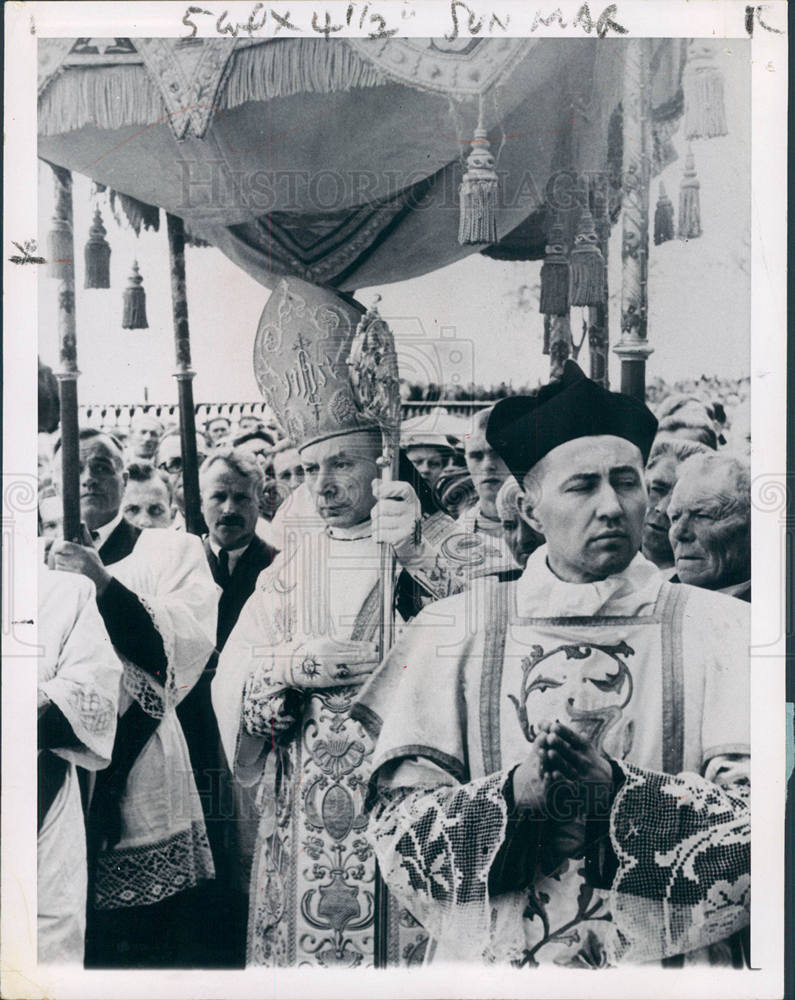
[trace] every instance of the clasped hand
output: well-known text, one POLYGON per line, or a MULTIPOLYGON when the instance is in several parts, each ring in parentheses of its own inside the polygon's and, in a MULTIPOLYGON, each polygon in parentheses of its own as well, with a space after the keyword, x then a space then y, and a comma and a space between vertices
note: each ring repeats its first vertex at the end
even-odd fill
POLYGON ((308 640, 294 650, 290 659, 289 669, 291 686, 298 688, 324 688, 350 685, 373 671, 380 661, 378 646, 373 642, 357 640, 339 640, 327 637, 308 640))

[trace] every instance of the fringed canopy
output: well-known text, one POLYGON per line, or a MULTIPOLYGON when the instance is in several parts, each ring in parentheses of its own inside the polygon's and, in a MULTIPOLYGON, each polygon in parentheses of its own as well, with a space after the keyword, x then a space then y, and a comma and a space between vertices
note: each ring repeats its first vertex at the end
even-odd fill
MULTIPOLYGON (((136 227, 156 225, 156 206, 183 217, 193 242, 214 244, 267 288, 285 273, 345 291, 409 278, 447 264, 479 248, 459 245, 458 188, 479 117, 494 152, 499 183, 494 254, 536 260, 544 255, 548 186, 558 171, 606 173, 610 162, 608 142, 620 102, 625 40, 577 39, 473 39, 464 44, 426 39, 355 40, 295 39, 70 39, 39 40, 39 156, 85 175, 119 193, 121 207, 136 227)), ((652 75, 656 154, 665 161, 667 132, 682 112, 681 87, 685 50, 680 41, 660 40, 655 45, 652 75)), ((615 183, 620 179, 620 161, 611 165, 615 183)))

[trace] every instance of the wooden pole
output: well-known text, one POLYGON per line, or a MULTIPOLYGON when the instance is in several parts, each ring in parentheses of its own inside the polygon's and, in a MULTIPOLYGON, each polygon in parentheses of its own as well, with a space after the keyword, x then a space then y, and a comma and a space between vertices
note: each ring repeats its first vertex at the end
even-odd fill
POLYGON ((80 374, 77 363, 72 187, 71 171, 51 164, 55 182, 55 212, 53 217, 48 268, 50 275, 60 279, 58 298, 59 369, 54 372, 59 384, 61 450, 61 486, 63 509, 63 536, 66 541, 82 542, 80 502, 79 440, 77 381, 80 374))
POLYGON ((203 524, 199 488, 195 420, 192 384, 195 373, 191 367, 191 358, 185 271, 185 237, 183 220, 178 217, 166 212, 169 251, 176 362, 177 368, 175 375, 178 385, 178 392, 186 531, 197 535, 201 533, 203 524))
POLYGON ((608 179, 603 174, 593 192, 592 209, 596 231, 604 261, 604 296, 601 304, 589 307, 588 314, 588 326, 590 369, 590 378, 605 388, 609 388, 608 357, 609 348, 608 283, 608 258, 610 227, 608 199, 608 179))
POLYGON ((649 120, 648 47, 644 39, 630 39, 626 44, 623 91, 623 118, 622 289, 621 340, 614 350, 621 359, 621 392, 645 400, 645 361, 654 349, 648 346, 648 296, 649 192, 651 167, 650 124, 649 120))

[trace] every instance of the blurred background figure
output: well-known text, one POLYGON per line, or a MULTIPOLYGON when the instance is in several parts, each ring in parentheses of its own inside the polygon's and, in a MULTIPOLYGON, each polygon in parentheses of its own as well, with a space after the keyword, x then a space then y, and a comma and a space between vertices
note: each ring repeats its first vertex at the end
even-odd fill
POLYGON ((171 482, 167 473, 159 471, 149 462, 133 462, 126 467, 127 479, 122 500, 122 514, 125 519, 139 529, 166 529, 171 527, 176 508, 173 504, 171 482))
POLYGON ((440 476, 444 470, 453 466, 464 467, 463 441, 468 429, 465 421, 449 414, 445 408, 439 408, 432 413, 424 414, 404 420, 401 429, 401 446, 416 469, 431 487, 435 486, 440 476))
POLYGON ((231 422, 227 417, 221 416, 211 418, 205 422, 205 434, 211 446, 215 446, 230 435, 231 431, 231 422))
POLYGON ((127 442, 127 461, 150 461, 156 453, 160 439, 164 431, 163 425, 155 416, 138 411, 134 416, 131 423, 129 436, 127 442))
POLYGON ((707 447, 700 443, 674 437, 665 437, 661 440, 658 434, 646 467, 647 507, 643 525, 642 542, 642 554, 661 569, 673 567, 674 557, 669 538, 670 524, 667 511, 680 464, 692 455, 707 452, 707 447))
POLYGON ((746 601, 751 601, 751 569, 750 514, 751 508, 750 471, 746 465, 729 454, 706 454, 693 456, 682 463, 667 511, 671 523, 670 540, 675 560, 676 574, 674 580, 737 597, 746 601))
POLYGON ((232 447, 239 453, 248 455, 256 461, 263 473, 270 464, 274 449, 275 437, 264 430, 255 430, 236 435, 231 442, 232 447))
POLYGON ((292 443, 285 440, 277 445, 272 458, 273 473, 276 480, 282 489, 285 497, 304 482, 304 469, 299 453, 292 443))
POLYGON ((467 510, 477 503, 478 498, 471 475, 466 468, 452 467, 443 471, 436 483, 434 492, 442 509, 451 517, 457 519, 467 510))
POLYGON ((715 425, 715 420, 708 406, 698 398, 674 393, 667 397, 657 409, 658 433, 663 437, 673 436, 700 443, 713 450, 718 447, 718 435, 715 425))
POLYGON ((496 507, 501 522, 505 540, 518 566, 523 570, 529 557, 540 545, 544 544, 544 537, 530 526, 520 514, 518 501, 521 491, 518 483, 513 476, 509 476, 500 489, 496 499, 496 507))
POLYGON ((238 418, 237 430, 238 434, 241 434, 253 431, 264 430, 264 425, 261 419, 255 415, 251 414, 243 414, 238 418))
POLYGON ((38 506, 39 518, 39 531, 41 536, 47 538, 62 538, 63 504, 61 499, 53 491, 45 494, 40 494, 38 506))
POLYGON ((464 512, 460 517, 461 526, 475 533, 485 533, 500 541, 507 550, 503 540, 502 527, 496 508, 496 496, 509 474, 507 467, 496 451, 493 450, 486 440, 485 429, 492 407, 479 411, 475 416, 470 434, 465 438, 465 453, 467 466, 478 497, 476 504, 464 512))

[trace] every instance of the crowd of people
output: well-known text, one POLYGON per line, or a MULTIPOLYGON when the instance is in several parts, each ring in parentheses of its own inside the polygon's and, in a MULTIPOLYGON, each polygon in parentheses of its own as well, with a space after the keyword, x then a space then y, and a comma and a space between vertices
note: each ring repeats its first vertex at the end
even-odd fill
MULTIPOLYGON (((40 436, 41 657, 39 669, 39 960, 102 967, 373 966, 380 947, 394 965, 454 959, 596 967, 627 961, 747 962, 749 741, 747 652, 751 587, 749 438, 742 379, 723 400, 721 382, 651 387, 648 406, 594 384, 570 361, 561 380, 528 392, 463 390, 466 399, 490 399, 470 420, 427 417, 403 425, 400 479, 379 480, 380 433, 353 407, 289 398, 272 420, 213 418, 197 430, 202 537, 187 532, 180 430, 140 411, 129 429, 80 429, 81 541, 63 540, 58 430, 40 436), (379 646, 381 543, 392 546, 398 642, 389 652, 379 646), (385 884, 391 903, 376 916, 377 884, 385 884)), ((289 342, 298 319, 279 299, 273 293, 263 316, 289 342)), ((359 316, 350 304, 322 292, 348 321, 333 336, 351 339, 359 316)), ((338 399, 344 373, 327 372, 329 399, 338 399)))

